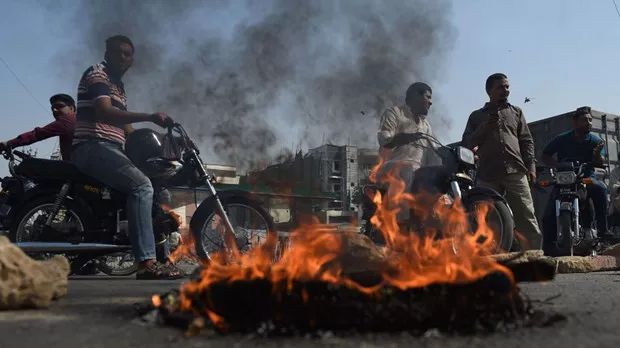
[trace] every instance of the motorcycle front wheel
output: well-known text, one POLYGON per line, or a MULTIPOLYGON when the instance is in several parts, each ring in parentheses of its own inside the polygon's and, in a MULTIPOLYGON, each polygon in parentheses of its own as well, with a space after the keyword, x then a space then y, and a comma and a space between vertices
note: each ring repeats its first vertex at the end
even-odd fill
POLYGON ((572 216, 570 211, 561 211, 557 219, 559 234, 557 237, 557 244, 559 249, 563 252, 569 252, 569 255, 573 256, 573 240, 572 236, 573 226, 573 221, 572 216))
MULTIPOLYGON (((246 252, 267 240, 268 235, 275 233, 271 216, 256 202, 243 196, 221 197, 224 209, 234 229, 234 238, 240 252, 246 252)), ((190 225, 195 242, 195 249, 197 256, 204 260, 209 260, 212 253, 227 250, 224 240, 226 229, 221 216, 217 211, 215 197, 203 202, 192 218, 190 225)), ((274 258, 278 258, 282 251, 279 240, 274 258)))
POLYGON ((497 253, 510 251, 514 237, 514 220, 510 209, 506 203, 499 199, 491 197, 476 197, 465 203, 465 207, 470 216, 470 222, 473 232, 477 229, 479 222, 477 219, 477 211, 486 205, 488 209, 486 213, 485 220, 486 225, 493 231, 494 246, 493 251, 497 253))

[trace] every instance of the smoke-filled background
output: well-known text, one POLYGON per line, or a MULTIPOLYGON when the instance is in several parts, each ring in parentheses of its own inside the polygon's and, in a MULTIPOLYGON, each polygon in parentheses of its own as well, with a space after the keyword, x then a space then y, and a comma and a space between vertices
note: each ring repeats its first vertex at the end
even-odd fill
MULTIPOLYGON (((105 38, 117 34, 129 35, 136 47, 134 67, 124 77, 131 111, 164 111, 183 123, 202 146, 205 157, 212 161, 235 164, 242 170, 259 168, 292 151, 317 146, 325 142, 375 148, 378 118, 385 107, 404 103, 404 93, 409 84, 418 80, 432 83, 442 68, 442 59, 451 48, 455 35, 450 20, 450 3, 444 1, 394 0, 388 1, 300 1, 284 0, 262 1, 119 1, 101 0, 50 6, 50 11, 65 11, 73 16, 65 29, 73 36, 73 46, 57 54, 61 73, 72 75, 103 59, 105 38)), ((447 117, 439 117, 442 109, 435 106, 429 121, 438 129, 448 125, 447 117)))

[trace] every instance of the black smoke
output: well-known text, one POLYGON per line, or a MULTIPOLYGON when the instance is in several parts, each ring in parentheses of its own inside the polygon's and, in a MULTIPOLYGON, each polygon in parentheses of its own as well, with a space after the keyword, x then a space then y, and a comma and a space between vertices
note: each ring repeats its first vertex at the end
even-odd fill
POLYGON ((283 152, 316 146, 324 142, 375 148, 378 117, 384 108, 393 104, 402 104, 406 87, 417 79, 433 83, 442 67, 442 59, 452 46, 454 30, 450 22, 451 7, 448 1, 396 0, 385 1, 357 0, 340 1, 332 0, 295 1, 291 0, 251 1, 198 1, 190 0, 168 1, 93 0, 76 3, 67 2, 62 10, 72 13, 71 25, 67 27, 76 37, 74 50, 62 53, 66 68, 83 70, 102 58, 104 38, 117 34, 130 36, 136 45, 135 67, 125 77, 131 108, 137 111, 165 111, 182 122, 201 143, 208 159, 235 164, 243 170, 267 164, 283 152))

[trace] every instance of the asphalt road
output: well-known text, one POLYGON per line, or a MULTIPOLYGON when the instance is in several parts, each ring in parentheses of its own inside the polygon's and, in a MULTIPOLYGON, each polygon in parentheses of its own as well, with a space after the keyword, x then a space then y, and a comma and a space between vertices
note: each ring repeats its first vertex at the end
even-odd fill
POLYGON ((166 291, 178 286, 180 282, 166 281, 137 281, 131 278, 79 277, 70 279, 68 295, 54 304, 50 309, 0 312, 0 347, 156 347, 160 346, 197 347, 242 347, 246 346, 273 347, 339 346, 346 347, 436 347, 578 347, 617 347, 620 342, 620 272, 559 275, 554 282, 521 284, 522 291, 533 300, 538 308, 557 311, 567 316, 567 320, 545 328, 523 328, 504 333, 469 336, 455 336, 433 335, 429 337, 413 337, 407 334, 374 334, 339 337, 328 335, 318 338, 258 338, 241 335, 222 336, 216 335, 204 335, 188 338, 180 330, 146 323, 137 317, 133 304, 149 298, 153 293, 166 291), (545 304, 540 301, 561 295, 545 304))

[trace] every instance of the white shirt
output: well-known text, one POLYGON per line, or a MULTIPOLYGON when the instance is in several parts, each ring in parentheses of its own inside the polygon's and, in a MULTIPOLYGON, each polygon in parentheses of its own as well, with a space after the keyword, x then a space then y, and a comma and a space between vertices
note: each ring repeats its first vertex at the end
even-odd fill
MULTIPOLYGON (((388 108, 382 115, 378 134, 378 140, 380 147, 390 143, 395 135, 399 133, 423 133, 433 135, 432 130, 430 125, 424 116, 417 116, 413 115, 409 107, 406 105, 402 106, 396 106, 388 108)), ((434 146, 426 139, 419 139, 414 142, 396 147, 388 151, 386 161, 402 161, 409 162, 416 169, 427 163, 429 156, 424 154, 434 153, 431 149, 430 151, 425 150, 434 146)))

